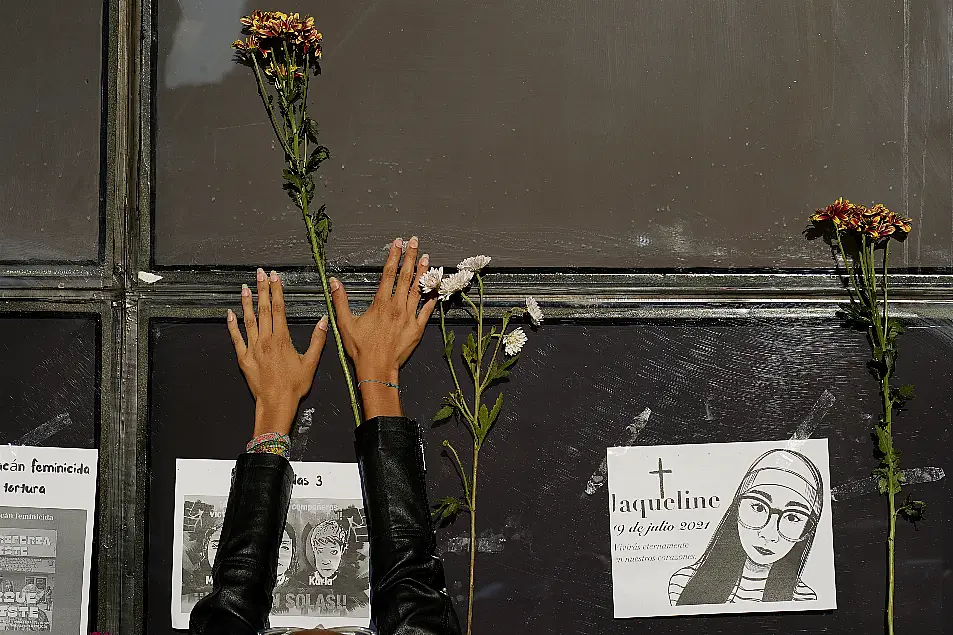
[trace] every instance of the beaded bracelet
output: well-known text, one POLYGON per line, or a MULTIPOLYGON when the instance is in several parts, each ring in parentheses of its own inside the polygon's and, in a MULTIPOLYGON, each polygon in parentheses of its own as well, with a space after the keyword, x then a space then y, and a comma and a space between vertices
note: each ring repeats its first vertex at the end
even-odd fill
POLYGON ((269 432, 258 436, 250 441, 246 447, 246 452, 253 453, 269 453, 276 454, 287 457, 290 450, 291 441, 289 436, 273 432, 269 432))

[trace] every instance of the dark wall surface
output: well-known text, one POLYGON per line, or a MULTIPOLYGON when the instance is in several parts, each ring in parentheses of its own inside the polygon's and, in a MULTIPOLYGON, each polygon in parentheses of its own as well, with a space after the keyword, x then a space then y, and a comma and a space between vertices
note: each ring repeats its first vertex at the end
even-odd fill
POLYGON ((0 24, 4 24, 4 35, 0 40, 0 56, 3 81, 0 114, 4 123, 0 127, 0 238, 0 261, 96 261, 99 255, 100 227, 101 110, 104 0, 33 0, 29 3, 0 2, 0 24))
MULTIPOLYGON (((870 424, 879 415, 877 386, 865 370, 867 343, 835 326, 808 320, 750 320, 600 325, 547 325, 531 337, 507 389, 507 405, 481 456, 479 531, 487 550, 477 560, 476 632, 481 633, 579 634, 640 632, 661 635, 692 633, 822 633, 858 635, 881 632, 885 573, 886 503, 864 483, 873 465, 870 424), (799 427, 829 440, 835 501, 833 511, 838 609, 829 613, 613 620, 606 488, 584 493, 608 446, 751 441, 790 438, 799 427), (636 439, 626 439, 626 429, 645 408, 652 409, 647 425, 636 439)), ((224 324, 155 322, 151 331, 151 475, 146 632, 170 634, 172 516, 175 457, 234 459, 251 436, 254 407, 237 365, 224 324)), ((948 633, 953 625, 953 561, 948 547, 953 530, 953 485, 948 478, 903 490, 927 501, 929 518, 917 529, 902 523, 898 530, 898 620, 908 632, 948 633)), ((902 339, 897 381, 915 383, 918 395, 894 425, 905 468, 949 468, 953 393, 949 389, 953 323, 914 323, 902 339)), ((328 344, 313 393, 303 402, 302 411, 315 408, 307 442, 295 440, 296 459, 353 461, 352 425, 333 345, 328 344)), ((452 382, 440 360, 440 333, 433 327, 401 375, 406 414, 428 422, 452 382)), ((439 455, 441 441, 449 436, 457 448, 466 448, 466 433, 452 425, 427 432, 430 499, 458 493, 451 463, 439 455)), ((465 522, 437 533, 457 609, 465 615, 465 522)), ((299 345, 306 344, 312 325, 298 324, 291 331, 299 345)), ((456 326, 458 342, 467 327, 456 326)))
MULTIPOLYGON (((379 247, 398 236, 421 235, 438 262, 490 251, 500 266, 547 267, 725 268, 829 266, 827 255, 800 238, 808 213, 842 195, 868 204, 873 198, 916 219, 916 228, 896 266, 953 267, 950 86, 951 6, 949 0, 822 1, 668 0, 551 1, 523 0, 380 2, 376 0, 301 0, 293 9, 315 15, 325 37, 324 73, 314 83, 311 109, 334 159, 323 166, 317 197, 334 219, 332 256, 343 265, 374 264, 379 247)), ((241 0, 158 0, 155 258, 156 264, 306 264, 311 260, 302 220, 280 188, 281 160, 249 69, 233 64, 229 44, 239 33, 238 17, 258 6, 241 0)))

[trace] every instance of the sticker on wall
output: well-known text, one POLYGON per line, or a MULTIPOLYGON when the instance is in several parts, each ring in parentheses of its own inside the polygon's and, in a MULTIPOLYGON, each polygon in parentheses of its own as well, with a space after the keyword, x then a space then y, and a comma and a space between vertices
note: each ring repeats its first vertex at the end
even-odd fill
MULTIPOLYGON (((313 627, 366 626, 370 621, 369 549, 360 478, 357 463, 291 462, 296 478, 279 553, 270 623, 276 627, 313 627)), ((224 519, 234 460, 177 459, 174 519, 172 619, 174 628, 187 629, 191 610, 198 601, 212 590, 212 569, 224 519)))
POLYGON ((0 572, 0 631, 40 632, 64 635, 87 634, 92 538, 95 512, 98 451, 90 449, 18 446, 0 446, 0 572))
POLYGON ((607 454, 614 614, 618 618, 703 614, 826 610, 836 608, 828 447, 826 439, 792 441, 608 448, 607 454))

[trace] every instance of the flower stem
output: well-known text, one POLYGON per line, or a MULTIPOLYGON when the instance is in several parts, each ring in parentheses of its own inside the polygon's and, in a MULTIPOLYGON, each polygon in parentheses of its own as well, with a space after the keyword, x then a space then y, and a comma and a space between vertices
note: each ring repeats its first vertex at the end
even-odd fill
POLYGON ((467 635, 472 635, 473 608, 475 581, 475 558, 477 550, 476 517, 477 487, 479 452, 479 446, 475 438, 474 440, 473 460, 470 497, 469 497, 470 519, 470 552, 469 575, 468 610, 467 615, 467 635))
POLYGON ((465 490, 465 497, 467 500, 469 506, 470 496, 470 490, 466 474, 459 456, 457 452, 450 442, 446 441, 445 443, 446 447, 450 450, 457 464, 465 490))
MULTIPOLYGON (((895 453, 893 446, 892 431, 892 414, 893 400, 890 394, 890 374, 889 369, 885 372, 882 382, 882 386, 884 413, 884 424, 888 445, 887 465, 889 530, 887 542, 888 558, 887 619, 887 635, 893 635, 894 631, 895 560, 896 520, 897 514, 895 497, 897 489, 895 485, 897 481, 895 453)), ((887 286, 889 243, 885 246, 883 268, 883 302, 884 300, 882 331, 888 330, 887 286)), ((887 332, 881 332, 881 342, 886 341, 887 332)), ((876 287, 873 291, 876 297, 876 287)))
POLYGON ((256 55, 252 55, 253 64, 259 93, 260 96, 276 135, 286 156, 290 159, 291 153, 289 149, 285 138, 281 131, 279 131, 278 124, 272 108, 267 99, 267 90, 264 83, 256 55))
MULTIPOLYGON (((488 368, 487 378, 492 377, 492 370, 500 348, 507 325, 511 316, 508 311, 504 316, 501 328, 501 332, 497 340, 488 368)), ((487 387, 489 382, 488 380, 484 382, 483 388, 487 387)))
POLYGON ((351 374, 344 348, 343 342, 337 325, 326 272, 326 260, 322 244, 316 234, 314 227, 307 210, 307 196, 302 193, 303 213, 308 232, 313 257, 318 269, 322 285, 328 316, 328 321, 331 327, 337 346, 339 360, 348 389, 355 425, 359 426, 361 422, 361 415, 351 374))
MULTIPOLYGON (((478 432, 480 424, 480 404, 483 387, 481 380, 481 370, 484 351, 483 342, 484 288, 481 275, 477 271, 476 275, 479 287, 479 307, 477 311, 477 356, 474 375, 474 395, 473 456, 469 502, 470 516, 470 550, 467 628, 467 635, 472 635, 474 593, 475 589, 475 563, 477 550, 476 513, 479 454, 482 443, 482 437, 478 432)), ((467 302, 473 303, 467 298, 467 302)))
MULTIPOLYGON (((463 395, 461 387, 453 365, 452 355, 447 357, 448 364, 457 392, 461 395, 460 403, 463 407, 466 416, 471 423, 471 426, 475 424, 472 413, 470 412, 465 400, 462 397, 463 395)), ((446 335, 445 314, 444 303, 439 301, 440 311, 441 329, 444 340, 446 343, 446 335)))

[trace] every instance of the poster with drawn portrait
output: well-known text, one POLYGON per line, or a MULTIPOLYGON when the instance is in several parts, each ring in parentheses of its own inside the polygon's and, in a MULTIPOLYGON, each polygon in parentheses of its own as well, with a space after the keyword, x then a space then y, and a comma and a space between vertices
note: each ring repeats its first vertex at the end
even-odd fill
MULTIPOLYGON (((279 550, 270 622, 272 626, 367 626, 370 618, 369 595, 369 548, 359 475, 356 464, 303 462, 291 462, 295 475, 295 483, 279 550)), ((219 545, 234 461, 178 459, 177 463, 172 614, 174 628, 187 628, 191 608, 213 589, 212 569, 219 545)))
POLYGON ((614 613, 615 618, 705 614, 829 610, 836 607, 828 447, 826 438, 794 441, 609 448, 607 457, 614 613))

